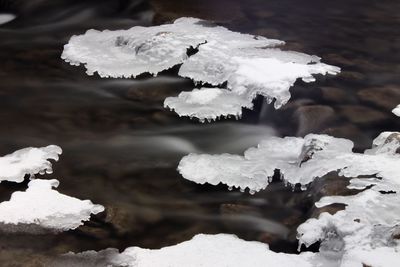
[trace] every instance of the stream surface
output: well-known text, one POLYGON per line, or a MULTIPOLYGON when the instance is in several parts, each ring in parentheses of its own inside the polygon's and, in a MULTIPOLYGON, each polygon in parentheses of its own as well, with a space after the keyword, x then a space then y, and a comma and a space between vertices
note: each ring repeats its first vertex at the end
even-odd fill
MULTIPOLYGON (((58 255, 70 251, 97 250, 114 247, 122 250, 130 246, 158 248, 187 240, 198 233, 233 233, 244 239, 268 242, 274 251, 296 252, 296 227, 309 217, 314 201, 311 191, 295 191, 276 180, 267 189, 254 195, 228 190, 226 186, 198 185, 183 179, 176 170, 179 159, 189 153, 240 153, 269 136, 303 136, 309 133, 322 133, 348 138, 355 142, 355 151, 362 151, 370 146, 373 138, 385 130, 400 131, 400 121, 390 112, 400 101, 400 1, 375 1, 354 0, 324 1, 308 0, 301 3, 294 0, 266 1, 206 0, 193 3, 189 1, 134 0, 60 1, 40 0, 22 1, 0 0, 0 7, 0 45, 0 154, 5 155, 23 147, 56 144, 64 148, 60 161, 54 164, 54 174, 44 177, 59 179, 59 192, 106 206, 106 212, 97 215, 78 229, 56 235, 0 234, 0 266, 39 266, 40 258, 58 255), (163 108, 164 99, 195 87, 191 81, 177 76, 177 68, 161 73, 157 78, 144 74, 138 79, 101 79, 97 75, 87 76, 83 67, 72 67, 59 58, 71 35, 84 33, 88 29, 127 29, 137 25, 148 26, 168 22, 183 16, 192 16, 211 20, 232 30, 260 35, 287 41, 285 49, 319 55, 323 62, 341 67, 343 71, 338 76, 318 77, 316 82, 307 84, 299 80, 291 89, 292 97, 288 104, 277 111, 260 97, 256 99, 254 111, 246 110, 241 120, 229 119, 207 124, 185 118, 163 108)), ((0 200, 8 200, 13 191, 27 189, 27 181, 20 184, 4 182, 0 184, 0 200)))

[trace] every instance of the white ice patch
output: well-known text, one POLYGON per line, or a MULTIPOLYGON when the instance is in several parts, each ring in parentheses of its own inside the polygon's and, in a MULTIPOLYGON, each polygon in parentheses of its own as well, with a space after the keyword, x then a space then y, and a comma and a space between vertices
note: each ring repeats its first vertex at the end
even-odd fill
POLYGON ((58 180, 48 180, 36 179, 29 182, 27 191, 19 191, 13 193, 10 200, 0 203, 0 229, 3 228, 13 231, 20 231, 24 229, 30 229, 35 226, 56 231, 64 231, 74 229, 83 224, 83 221, 89 220, 91 214, 96 214, 103 211, 104 207, 100 205, 95 205, 89 200, 82 200, 62 194, 51 188, 59 186, 58 180))
POLYGON ((347 163, 338 156, 344 154, 350 154, 353 146, 352 142, 346 139, 336 138, 325 135, 320 135, 310 134, 303 138, 297 137, 287 137, 283 138, 275 137, 271 137, 263 141, 255 148, 251 148, 245 151, 244 156, 228 154, 217 155, 199 154, 190 154, 184 157, 179 164, 178 169, 184 178, 201 184, 208 183, 215 185, 221 183, 228 185, 230 187, 237 187, 244 191, 248 187, 251 192, 258 191, 265 188, 274 174, 274 169, 279 169, 283 176, 284 180, 293 185, 297 183, 305 185, 313 181, 316 177, 320 177, 331 171, 345 167, 347 163))
POLYGON ((397 107, 392 110, 392 111, 395 115, 400 117, 400 105, 397 106, 397 107))
POLYGON ((136 247, 127 248, 124 252, 120 253, 116 250, 110 249, 98 252, 90 251, 77 254, 69 253, 63 256, 53 265, 58 267, 65 266, 83 266, 87 267, 96 266, 116 266, 139 267, 198 267, 202 266, 231 267, 257 267, 266 266, 277 267, 294 266, 298 267, 329 266, 323 264, 327 263, 323 258, 319 259, 319 255, 308 252, 302 253, 299 255, 293 254, 277 253, 270 250, 268 245, 258 242, 245 241, 240 239, 233 235, 224 234, 212 235, 198 234, 192 239, 173 246, 153 250, 136 247))
POLYGON ((252 100, 245 96, 240 95, 226 89, 214 88, 203 88, 199 89, 195 89, 190 92, 182 92, 176 97, 170 97, 166 98, 164 105, 182 116, 197 117, 200 121, 209 120, 207 121, 215 120, 220 117, 225 117, 231 115, 235 115, 238 119, 242 113, 242 107, 251 108, 253 107, 252 100))
POLYGON ((0 25, 3 24, 7 23, 15 19, 17 17, 13 14, 0 14, 0 25))
MULTIPOLYGON (((341 175, 348 177, 355 177, 359 175, 374 175, 388 178, 392 182, 400 182, 399 177, 400 156, 397 152, 400 146, 398 133, 385 132, 375 139, 373 148, 368 150, 363 154, 352 152, 353 144, 350 140, 323 135, 310 134, 303 138, 297 137, 287 137, 283 138, 273 137, 263 141, 255 148, 251 148, 244 152, 244 156, 228 154, 215 155, 201 154, 190 154, 184 157, 179 164, 178 169, 184 178, 200 184, 209 183, 215 185, 221 183, 244 190, 249 187, 250 192, 259 191, 267 186, 276 169, 280 170, 284 180, 291 185, 299 184, 305 186, 316 178, 321 177, 330 172, 339 170, 341 175)), ((380 190, 389 190, 386 184, 379 185, 380 190)))
POLYGON ((22 182, 27 174, 31 176, 38 174, 52 173, 52 165, 50 159, 57 161, 62 151, 60 147, 53 145, 48 145, 50 146, 39 148, 35 148, 31 147, 22 149, 14 152, 14 153, 1 157, 0 158, 0 182, 5 181, 22 182))
POLYGON ((89 30, 84 35, 73 36, 65 46, 61 58, 73 65, 84 64, 89 75, 97 72, 102 77, 133 77, 147 72, 155 75, 161 71, 172 67, 178 64, 182 64, 179 71, 180 76, 190 78, 196 82, 207 83, 216 86, 220 86, 226 82, 228 88, 232 93, 225 91, 214 99, 215 91, 207 90, 198 95, 196 90, 179 96, 175 98, 167 98, 165 106, 175 110, 179 115, 196 117, 203 121, 207 119, 215 119, 221 116, 231 115, 240 116, 241 112, 241 107, 252 108, 251 101, 258 95, 263 95, 269 102, 275 99, 275 107, 278 108, 287 102, 290 97, 289 89, 299 77, 307 82, 314 81, 313 74, 338 74, 340 68, 321 63, 318 57, 290 51, 284 51, 272 47, 284 44, 282 41, 230 31, 223 27, 210 25, 206 22, 195 18, 180 18, 172 24, 149 27, 134 27, 128 30, 110 31, 103 31, 89 30), (191 56, 186 55, 189 48, 197 48, 198 52, 191 56), (189 99, 193 94, 197 94, 195 103, 190 103, 189 99), (223 107, 219 106, 223 99, 226 103, 223 107))

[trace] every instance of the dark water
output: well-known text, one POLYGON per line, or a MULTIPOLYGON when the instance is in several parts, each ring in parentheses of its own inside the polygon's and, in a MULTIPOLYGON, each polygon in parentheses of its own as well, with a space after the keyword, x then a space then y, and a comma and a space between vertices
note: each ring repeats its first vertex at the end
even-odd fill
MULTIPOLYGON (((294 252, 297 247, 295 232, 297 225, 309 217, 315 196, 313 186, 306 192, 295 192, 276 181, 265 190, 254 195, 227 190, 225 186, 202 186, 183 180, 175 169, 181 157, 190 152, 240 153, 269 135, 304 135, 311 132, 328 134, 353 140, 359 152, 370 145, 373 137, 383 130, 400 130, 400 122, 389 111, 400 102, 400 1, 386 1, 296 1, 182 1, 52 1, 48 0, 16 1, 0 0, 0 13, 16 13, 17 19, 0 26, 0 151, 4 155, 25 146, 60 145, 64 151, 51 176, 60 180, 59 192, 104 205, 106 210, 78 229, 57 235, 0 234, 0 266, 40 266, 42 258, 67 252, 112 247, 123 249, 129 246, 156 248, 184 241, 199 233, 233 233, 245 239, 269 242, 273 250, 294 252), (293 96, 290 102, 280 110, 275 110, 258 98, 255 111, 246 111, 243 119, 206 124, 179 117, 162 107, 164 98, 193 88, 192 81, 176 77, 176 69, 163 73, 157 78, 143 77, 138 80, 108 79, 86 76, 84 69, 70 66, 60 59, 63 46, 73 34, 80 34, 89 29, 126 29, 136 25, 152 25, 169 21, 182 16, 193 16, 212 20, 233 30, 257 34, 286 41, 286 48, 321 56, 326 63, 339 66, 344 70, 336 77, 318 77, 317 82, 309 84, 298 82, 291 90, 293 96)), ((5 201, 14 190, 25 190, 26 184, 1 183, 0 198, 5 201)))

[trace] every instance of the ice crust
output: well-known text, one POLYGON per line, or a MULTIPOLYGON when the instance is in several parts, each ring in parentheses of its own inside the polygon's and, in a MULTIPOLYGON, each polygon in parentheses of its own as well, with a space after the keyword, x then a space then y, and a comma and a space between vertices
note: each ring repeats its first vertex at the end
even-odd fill
POLYGON ((252 108, 252 100, 258 95, 263 95, 270 102, 275 99, 274 107, 278 108, 286 103, 290 97, 289 89, 299 77, 306 82, 315 81, 314 74, 338 74, 340 68, 321 63, 319 57, 291 51, 283 51, 274 47, 285 44, 281 41, 232 31, 220 26, 216 26, 195 18, 180 18, 171 24, 149 27, 134 27, 128 30, 108 31, 89 30, 83 35, 73 36, 65 46, 61 57, 72 65, 84 64, 90 76, 96 71, 101 77, 135 77, 143 73, 150 73, 154 75, 164 70, 180 64, 179 75, 198 82, 220 87, 213 90, 209 88, 196 89, 191 92, 185 92, 176 97, 167 98, 164 105, 182 116, 198 117, 201 121, 214 120, 219 117, 228 115, 241 116, 241 107, 252 108), (187 51, 191 48, 199 49, 194 55, 188 56, 187 51), (218 97, 208 97, 209 94, 213 96, 219 91, 218 97), (193 98, 197 99, 194 104, 189 101, 193 98), (221 87, 226 82, 226 88, 221 87))
POLYGON ((9 231, 29 231, 38 227, 56 231, 64 231, 74 229, 83 224, 83 221, 89 220, 91 214, 96 214, 103 211, 104 207, 100 205, 94 205, 90 200, 82 200, 62 194, 53 189, 60 185, 56 179, 50 180, 35 179, 29 182, 27 191, 22 191, 14 192, 9 201, 0 202, 0 229, 5 229, 9 231))
POLYGON ((50 145, 46 147, 36 148, 32 147, 21 149, 5 156, 0 157, 0 182, 3 181, 22 182, 26 174, 33 176, 36 174, 52 173, 52 165, 49 159, 57 161, 63 150, 59 147, 54 145, 50 145))

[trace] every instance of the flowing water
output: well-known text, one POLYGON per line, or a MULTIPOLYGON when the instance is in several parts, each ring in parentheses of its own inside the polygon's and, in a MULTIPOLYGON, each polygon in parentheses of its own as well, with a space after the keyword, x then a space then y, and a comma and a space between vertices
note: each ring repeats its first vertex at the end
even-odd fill
MULTIPOLYGON (((272 250, 296 252, 295 228, 308 217, 314 200, 310 191, 294 191, 276 180, 265 190, 254 195, 229 190, 224 186, 197 185, 182 178, 176 170, 180 158, 191 152, 220 153, 239 153, 268 136, 304 135, 308 133, 325 133, 354 140, 358 152, 370 146, 373 137, 383 130, 400 130, 400 123, 389 111, 400 102, 400 28, 399 1, 317 1, 311 0, 300 3, 294 0, 272 1, 208 1, 197 2, 152 0, 148 2, 137 0, 103 1, 58 1, 42 0, 22 1, 0 0, 0 14, 14 14, 17 18, 0 26, 0 153, 6 154, 23 147, 56 144, 64 148, 60 161, 54 164, 54 174, 45 177, 60 179, 59 192, 105 205, 107 211, 94 217, 81 228, 56 235, 0 234, 0 266, 12 265, 37 266, 41 257, 92 249, 96 250, 112 247, 123 249, 129 246, 157 248, 187 240, 197 233, 233 233, 244 239, 271 243, 272 250), (233 30, 280 39, 287 42, 286 48, 321 56, 324 62, 342 67, 342 73, 336 77, 318 77, 315 83, 306 84, 300 81, 291 89, 292 100, 280 110, 275 110, 258 97, 254 111, 246 111, 241 121, 230 119, 209 124, 179 117, 162 107, 164 98, 194 87, 191 81, 178 77, 175 69, 164 72, 156 78, 144 75, 137 79, 103 79, 85 74, 84 68, 71 66, 59 59, 64 46, 72 35, 82 33, 89 29, 126 29, 138 25, 148 26, 170 21, 181 16, 193 16, 212 20, 233 30)), ((3 182, 0 186, 0 200, 7 200, 13 191, 26 189, 27 182, 20 184, 3 182)))

